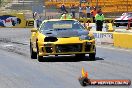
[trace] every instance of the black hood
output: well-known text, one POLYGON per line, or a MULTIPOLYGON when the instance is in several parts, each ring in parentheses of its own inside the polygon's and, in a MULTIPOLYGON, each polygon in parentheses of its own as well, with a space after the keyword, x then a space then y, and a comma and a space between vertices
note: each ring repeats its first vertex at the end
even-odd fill
POLYGON ((59 29, 55 30, 46 30, 42 32, 42 33, 48 37, 50 36, 55 37, 61 38, 62 37, 75 37, 83 35, 88 35, 88 31, 86 30, 74 30, 62 29, 59 29))

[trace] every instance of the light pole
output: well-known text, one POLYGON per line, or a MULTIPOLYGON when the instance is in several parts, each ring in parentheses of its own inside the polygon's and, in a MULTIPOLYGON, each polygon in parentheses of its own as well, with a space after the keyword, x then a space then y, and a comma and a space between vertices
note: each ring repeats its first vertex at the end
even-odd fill
POLYGON ((128 0, 127 1, 127 13, 128 11, 128 0))
POLYGON ((98 0, 96 0, 96 7, 98 10, 98 0))

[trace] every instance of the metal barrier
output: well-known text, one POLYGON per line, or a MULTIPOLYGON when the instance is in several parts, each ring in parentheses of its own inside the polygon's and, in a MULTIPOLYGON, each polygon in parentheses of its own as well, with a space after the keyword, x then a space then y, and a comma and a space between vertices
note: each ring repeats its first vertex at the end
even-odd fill
MULTIPOLYGON (((86 23, 93 23, 93 22, 92 18, 76 18, 79 22, 86 23)), ((105 18, 104 22, 107 23, 112 23, 113 25, 114 19, 115 18, 105 18)))
POLYGON ((113 36, 113 32, 102 32, 94 31, 90 31, 90 33, 93 33, 95 37, 96 43, 97 44, 112 44, 113 45, 114 44, 113 39, 114 41, 113 36))
POLYGON ((114 42, 114 46, 124 48, 132 48, 132 33, 119 33, 115 32, 113 35, 114 42))

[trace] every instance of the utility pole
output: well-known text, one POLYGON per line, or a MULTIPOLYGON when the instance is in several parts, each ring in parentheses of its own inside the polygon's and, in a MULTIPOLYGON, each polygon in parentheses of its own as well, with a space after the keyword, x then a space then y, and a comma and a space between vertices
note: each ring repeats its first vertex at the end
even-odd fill
POLYGON ((98 10, 98 0, 96 0, 96 7, 98 10))
POLYGON ((128 11, 128 0, 127 1, 127 13, 128 11))

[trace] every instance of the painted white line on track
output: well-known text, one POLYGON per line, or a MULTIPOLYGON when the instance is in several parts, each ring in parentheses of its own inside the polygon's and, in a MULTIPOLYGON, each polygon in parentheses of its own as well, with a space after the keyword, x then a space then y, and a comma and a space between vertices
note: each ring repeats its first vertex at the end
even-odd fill
POLYGON ((132 52, 132 50, 127 49, 123 49, 115 47, 108 46, 98 45, 96 47, 107 49, 113 50, 122 51, 132 52))

